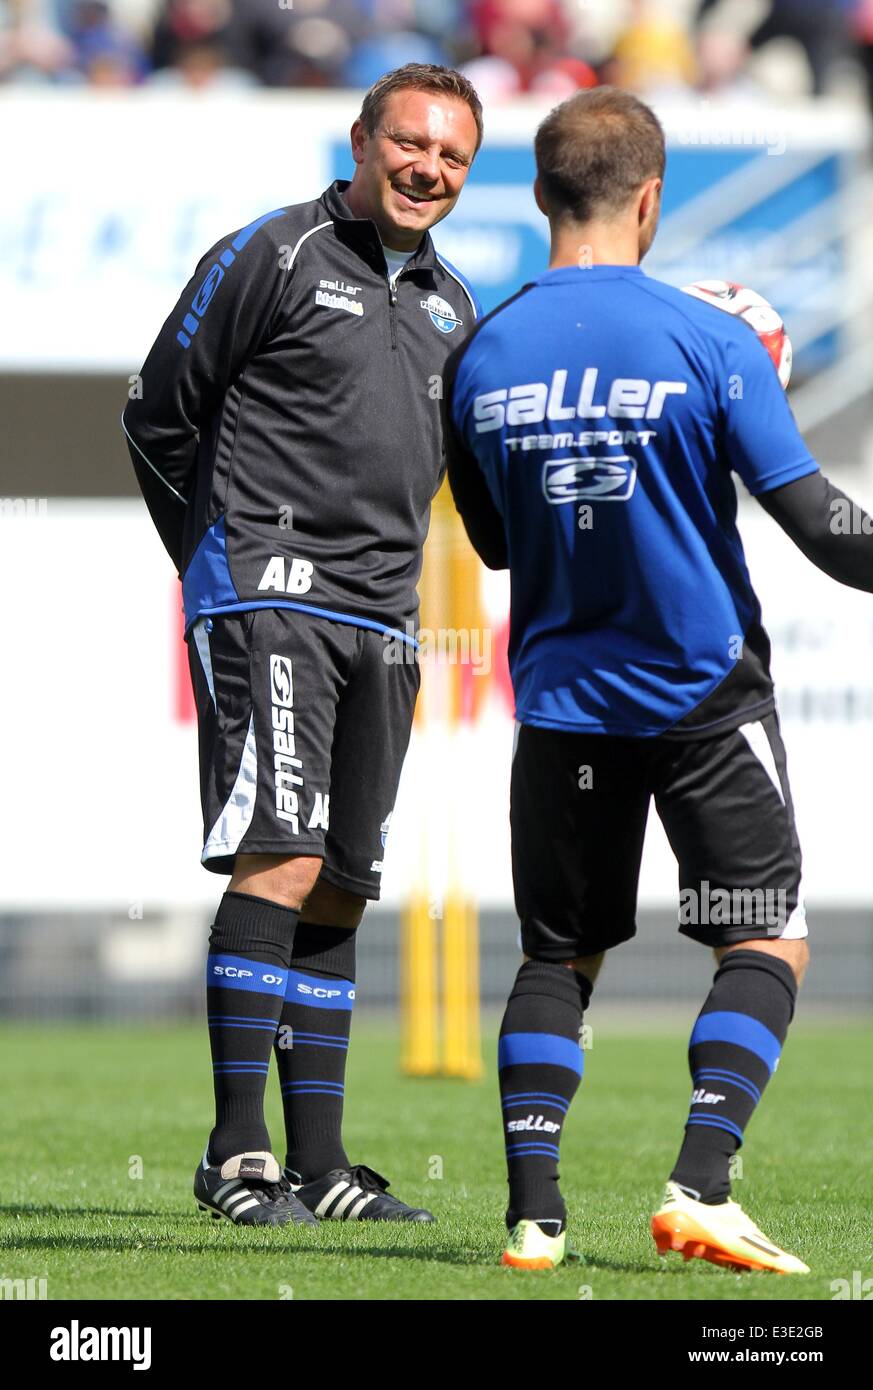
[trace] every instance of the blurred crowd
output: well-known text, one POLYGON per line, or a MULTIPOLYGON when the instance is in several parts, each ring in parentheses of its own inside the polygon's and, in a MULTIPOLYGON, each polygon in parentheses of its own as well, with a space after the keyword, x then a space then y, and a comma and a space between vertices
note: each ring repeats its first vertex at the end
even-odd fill
POLYGON ((828 93, 861 74, 873 105, 873 0, 0 0, 0 83, 45 83, 112 88, 151 86, 169 90, 369 87, 384 71, 410 61, 444 63, 463 69, 486 101, 530 93, 559 97, 606 80, 654 98, 690 91, 744 98, 754 92, 791 96, 828 93))

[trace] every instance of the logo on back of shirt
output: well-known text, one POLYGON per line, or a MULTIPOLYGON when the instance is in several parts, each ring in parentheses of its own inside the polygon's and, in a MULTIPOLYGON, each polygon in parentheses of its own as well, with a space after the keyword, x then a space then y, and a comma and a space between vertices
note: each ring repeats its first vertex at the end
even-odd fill
POLYGON ((447 301, 435 294, 430 294, 426 300, 420 301, 420 307, 428 312, 430 318, 435 327, 443 334, 449 334, 457 327, 462 325, 462 321, 457 317, 453 308, 447 301))
POLYGON ((628 501, 633 492, 636 479, 636 464, 628 455, 598 457, 584 456, 568 459, 545 461, 542 478, 544 495, 550 504, 559 504, 583 500, 628 501))
POLYGON ((654 382, 641 378, 614 378, 601 394, 598 369, 587 367, 582 370, 580 387, 567 395, 568 369, 555 370, 550 382, 529 382, 476 395, 472 404, 476 433, 481 434, 503 428, 576 419, 660 419, 670 397, 687 394, 687 382, 660 380, 654 382))

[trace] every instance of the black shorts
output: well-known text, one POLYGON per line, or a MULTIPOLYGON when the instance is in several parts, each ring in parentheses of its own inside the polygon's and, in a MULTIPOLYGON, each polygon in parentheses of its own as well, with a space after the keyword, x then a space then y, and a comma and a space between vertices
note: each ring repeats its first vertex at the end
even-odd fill
POLYGON ((379 632, 294 611, 268 608, 197 620, 189 635, 189 659, 198 712, 204 840, 202 863, 213 872, 231 874, 237 853, 324 857, 323 876, 338 887, 370 899, 379 898, 384 847, 409 738, 420 675, 417 660, 396 661, 397 643, 388 644, 379 632))
POLYGON ((649 804, 652 797, 679 865, 679 932, 712 947, 754 939, 803 937, 807 932, 800 888, 801 858, 777 717, 773 713, 728 733, 702 740, 639 739, 519 727, 512 769, 511 802, 513 876, 524 952, 537 960, 558 961, 596 954, 634 936, 638 880, 649 804))

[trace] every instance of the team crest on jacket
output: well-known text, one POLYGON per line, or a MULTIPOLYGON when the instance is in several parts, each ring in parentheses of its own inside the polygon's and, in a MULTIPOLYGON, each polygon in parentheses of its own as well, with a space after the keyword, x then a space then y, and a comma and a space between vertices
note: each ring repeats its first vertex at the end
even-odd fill
POLYGON ((434 326, 442 333, 446 334, 450 333, 458 326, 462 326, 462 321, 456 316, 453 308, 447 301, 435 294, 430 294, 426 300, 420 301, 420 306, 427 311, 434 326))

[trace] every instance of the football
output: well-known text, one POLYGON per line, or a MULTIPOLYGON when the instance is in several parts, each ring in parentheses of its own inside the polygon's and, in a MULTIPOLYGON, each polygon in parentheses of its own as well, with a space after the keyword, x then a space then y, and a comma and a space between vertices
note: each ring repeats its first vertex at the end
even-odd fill
POLYGON ((783 388, 787 388, 791 377, 793 354, 792 345, 781 317, 774 307, 761 295, 743 285, 721 280, 703 280, 684 287, 683 291, 701 300, 711 303, 746 322, 757 334, 773 361, 783 388))

